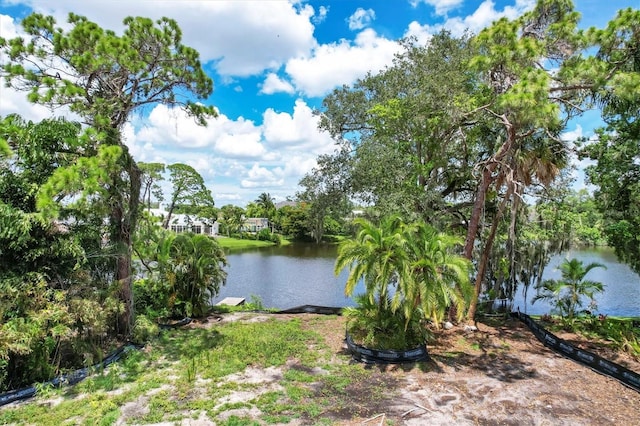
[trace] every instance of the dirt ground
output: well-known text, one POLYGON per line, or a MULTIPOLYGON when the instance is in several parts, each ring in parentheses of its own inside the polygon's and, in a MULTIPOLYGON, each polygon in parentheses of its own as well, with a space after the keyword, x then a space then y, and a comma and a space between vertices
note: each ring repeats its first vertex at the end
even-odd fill
MULTIPOLYGON (((492 325, 478 323, 478 330, 469 332, 458 326, 439 334, 436 341, 428 346, 431 360, 422 366, 373 366, 374 372, 373 381, 386 387, 388 397, 371 398, 367 384, 350 388, 351 410, 324 413, 323 418, 344 425, 555 425, 640 425, 640 393, 555 353, 541 344, 523 324, 516 320, 507 320, 500 324, 492 325)), ((347 350, 343 340, 344 318, 337 317, 328 321, 305 321, 314 315, 301 315, 304 325, 320 333, 337 356, 337 362, 343 362, 347 350)), ((559 337, 625 366, 636 372, 640 371, 640 362, 631 357, 608 350, 604 345, 586 341, 578 336, 558 333, 559 337)), ((264 371, 265 385, 273 385, 273 371, 264 371)), ((318 419, 309 419, 293 422, 299 424, 314 424, 318 419)), ((252 371, 251 380, 260 380, 261 372, 252 371)))

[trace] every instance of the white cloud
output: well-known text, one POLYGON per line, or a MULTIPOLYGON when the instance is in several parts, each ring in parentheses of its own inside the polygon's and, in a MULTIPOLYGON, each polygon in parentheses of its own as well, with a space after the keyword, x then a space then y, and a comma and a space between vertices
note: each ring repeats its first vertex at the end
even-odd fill
POLYGON ((136 135, 136 139, 142 143, 151 143, 157 146, 167 146, 185 149, 195 149, 206 148, 218 154, 234 158, 260 158, 265 155, 266 151, 261 141, 261 129, 252 122, 241 117, 236 120, 231 120, 222 113, 217 118, 209 119, 206 127, 197 125, 193 119, 180 109, 171 109, 164 105, 156 105, 150 113, 145 126, 140 129, 136 135))
POLYGON ((415 21, 412 21, 409 25, 403 37, 415 37, 418 45, 427 45, 435 32, 437 32, 437 30, 429 25, 422 25, 415 21))
POLYGON ((59 24, 65 23, 68 11, 82 15, 104 27, 120 31, 123 19, 128 16, 144 16, 157 19, 163 16, 169 16, 177 21, 183 32, 183 43, 196 49, 204 62, 215 61, 215 67, 222 76, 243 76, 256 75, 267 69, 278 69, 288 58, 307 54, 316 44, 313 34, 314 26, 311 21, 316 11, 309 5, 302 5, 298 0, 280 1, 200 1, 180 2, 179 7, 172 1, 153 2, 147 1, 118 2, 115 8, 111 0, 100 0, 80 2, 73 0, 25 0, 20 2, 40 12, 56 16, 59 24))
POLYGON ((14 22, 14 20, 11 16, 0 14, 0 37, 7 39, 14 38, 20 35, 18 29, 18 28, 14 22))
POLYGON ((10 88, 5 87, 5 82, 4 78, 0 77, 0 116, 5 116, 11 114, 19 114, 22 118, 36 122, 56 116, 60 116, 60 110, 52 110, 44 106, 31 103, 27 100, 26 93, 16 91, 10 88))
POLYGON ((348 25, 350 30, 360 30, 370 25, 375 18, 375 11, 372 9, 367 9, 359 8, 347 19, 348 25))
POLYGON ((284 169, 283 174, 288 177, 293 177, 299 180, 303 176, 312 170, 317 164, 315 157, 311 158, 306 158, 302 156, 293 156, 287 162, 284 169))
POLYGON ((433 6, 437 15, 445 15, 449 11, 458 7, 463 3, 463 0, 410 0, 410 2, 413 7, 417 7, 421 3, 433 6))
POLYGON ((536 3, 532 0, 517 0, 514 6, 506 6, 501 10, 495 9, 495 2, 492 0, 484 0, 473 13, 464 17, 455 17, 447 19, 444 23, 433 25, 422 25, 415 21, 410 23, 406 32, 405 36, 415 35, 419 40, 427 40, 433 34, 443 29, 449 30, 453 35, 458 36, 462 35, 466 30, 476 33, 489 26, 495 21, 503 17, 512 19, 531 9, 536 3))
POLYGON ((573 130, 564 132, 560 136, 562 140, 570 142, 574 142, 578 139, 582 137, 583 137, 583 129, 581 125, 580 124, 576 124, 576 126, 573 130))
POLYGON ((254 164, 247 174, 246 178, 241 180, 241 186, 244 188, 253 188, 278 187, 284 185, 283 172, 281 168, 270 169, 254 164))
POLYGON ((269 73, 265 79, 265 80, 259 93, 270 94, 281 92, 293 94, 295 91, 292 85, 288 82, 279 78, 276 73, 269 73))
POLYGON ((394 54, 400 50, 399 44, 395 41, 380 37, 371 29, 366 29, 358 34, 353 44, 346 40, 319 46, 314 50, 312 57, 300 57, 289 60, 285 68, 296 88, 308 96, 320 96, 324 95, 337 86, 343 84, 350 84, 370 71, 375 73, 391 63, 394 54))
POLYGON ((312 19, 313 24, 318 24, 324 22, 327 16, 329 11, 329 7, 324 6, 320 6, 318 10, 318 13, 312 19))
POLYGON ((263 115, 263 130, 266 143, 273 149, 285 148, 309 151, 316 153, 325 153, 328 149, 333 148, 334 142, 327 133, 318 131, 318 124, 319 118, 313 115, 312 109, 302 100, 298 99, 295 103, 293 114, 284 112, 278 113, 271 109, 267 109, 263 115))

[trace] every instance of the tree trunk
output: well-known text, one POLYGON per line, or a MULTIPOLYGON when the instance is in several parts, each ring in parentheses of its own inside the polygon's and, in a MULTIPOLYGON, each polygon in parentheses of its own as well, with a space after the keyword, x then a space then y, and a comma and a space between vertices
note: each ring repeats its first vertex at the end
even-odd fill
POLYGON ((491 226, 490 233, 485 244, 478 267, 478 271, 476 276, 474 290, 474 296, 471 301, 467 315, 467 320, 473 320, 477 309, 477 304, 481 289, 484 276, 486 272, 486 268, 499 223, 503 215, 508 201, 511 197, 513 193, 513 186, 509 184, 509 188, 500 204, 491 226))
MULTIPOLYGON (((477 236, 480 220, 485 205, 486 195, 491 185, 495 179, 493 175, 499 165, 510 152, 516 140, 516 133, 514 128, 505 116, 502 116, 502 121, 506 131, 506 139, 495 154, 487 160, 483 168, 482 175, 482 179, 478 187, 470 220, 468 226, 463 255, 463 256, 472 261, 473 254, 473 250, 477 236)), ((467 320, 472 321, 475 315, 477 304, 477 298, 479 294, 476 289, 475 299, 472 300, 467 314, 467 320)), ((485 250, 491 250, 492 240, 490 244, 485 244, 485 250)), ((476 284, 478 281, 478 277, 476 277, 476 284)))
POLYGON ((122 155, 125 170, 128 177, 128 182, 123 182, 122 177, 118 175, 114 176, 114 180, 111 190, 112 209, 111 216, 111 238, 116 250, 116 270, 115 279, 119 286, 119 295, 124 308, 118 319, 118 329, 121 334, 128 336, 133 326, 135 318, 134 307, 132 258, 133 246, 133 237, 136 228, 141 186, 140 171, 130 154, 125 151, 122 155))

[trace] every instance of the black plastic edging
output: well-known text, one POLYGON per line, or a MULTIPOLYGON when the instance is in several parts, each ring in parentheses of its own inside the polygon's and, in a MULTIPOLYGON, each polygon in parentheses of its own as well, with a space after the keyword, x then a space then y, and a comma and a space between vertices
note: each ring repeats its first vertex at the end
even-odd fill
POLYGON ((640 374, 632 371, 619 364, 605 359, 591 352, 576 347, 546 330, 534 321, 529 315, 519 312, 512 312, 511 316, 517 318, 528 326, 535 336, 539 340, 546 346, 558 353, 590 368, 599 373, 613 378, 636 391, 640 392, 640 374))
MULTIPOLYGON (((99 363, 91 367, 86 367, 57 377, 47 382, 42 383, 42 386, 48 386, 59 387, 63 385, 72 385, 77 383, 84 379, 90 374, 97 369, 104 368, 120 359, 122 356, 131 350, 141 348, 141 346, 131 344, 127 344, 120 347, 109 355, 99 363)), ((9 391, 0 395, 0 406, 32 397, 36 394, 37 390, 35 386, 9 391)))
POLYGON ((301 306, 295 307, 287 309, 274 312, 274 313, 279 314, 295 314, 308 313, 328 315, 341 315, 342 311, 342 308, 336 307, 329 307, 313 305, 303 305, 301 306))
POLYGON ((347 331, 346 334, 346 340, 347 346, 354 360, 370 364, 390 364, 411 363, 425 361, 429 359, 426 347, 425 345, 421 345, 415 348, 403 351, 391 350, 380 350, 372 349, 356 344, 347 331))
POLYGON ((168 324, 160 324, 158 325, 159 329, 172 329, 180 327, 187 325, 193 321, 190 317, 186 317, 181 320, 175 323, 168 324))
MULTIPOLYGON (((101 362, 90 367, 86 367, 57 377, 49 381, 42 383, 41 386, 48 386, 59 387, 63 385, 72 385, 77 383, 86 378, 92 372, 104 368, 120 359, 122 355, 131 350, 143 348, 142 346, 129 343, 120 347, 103 359, 101 362)), ((0 406, 32 397, 36 394, 37 390, 35 386, 10 391, 0 394, 0 406)), ((192 318, 186 317, 172 324, 159 324, 159 329, 172 329, 184 326, 192 322, 192 318)))

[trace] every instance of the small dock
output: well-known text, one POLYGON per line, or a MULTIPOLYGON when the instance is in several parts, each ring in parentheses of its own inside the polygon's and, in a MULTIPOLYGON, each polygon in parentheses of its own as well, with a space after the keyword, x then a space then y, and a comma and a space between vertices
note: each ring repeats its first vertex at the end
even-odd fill
POLYGON ((237 297, 227 297, 217 303, 216 302, 216 306, 222 305, 235 306, 243 305, 245 302, 245 298, 237 297))

